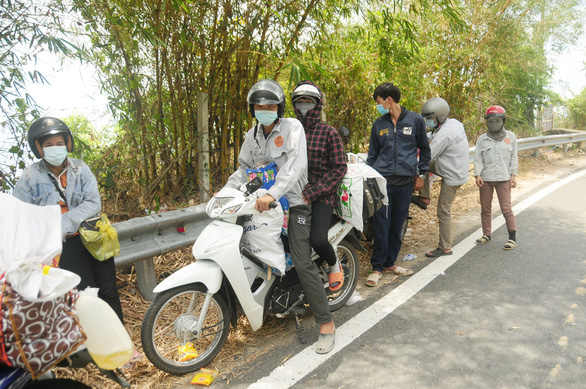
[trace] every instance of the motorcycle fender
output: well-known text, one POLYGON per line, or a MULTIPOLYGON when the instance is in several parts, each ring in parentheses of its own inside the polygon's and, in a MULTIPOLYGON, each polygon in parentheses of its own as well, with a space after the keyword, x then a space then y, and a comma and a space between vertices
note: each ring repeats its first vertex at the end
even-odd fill
POLYGON ((155 287, 153 291, 155 293, 160 293, 167 290, 184 285, 194 283, 201 283, 205 285, 209 292, 215 293, 220 289, 223 275, 221 269, 214 261, 203 259, 198 259, 197 261, 177 271, 168 277, 155 287))

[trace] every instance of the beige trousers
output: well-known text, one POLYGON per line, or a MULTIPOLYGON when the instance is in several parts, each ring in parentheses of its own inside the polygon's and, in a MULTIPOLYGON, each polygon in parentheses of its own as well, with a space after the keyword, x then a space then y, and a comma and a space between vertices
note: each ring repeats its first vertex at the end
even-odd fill
MULTIPOLYGON (((451 230, 451 207, 455 199, 457 193, 461 185, 455 186, 448 186, 443 179, 441 185, 437 208, 437 213, 439 229, 439 236, 438 249, 446 251, 451 250, 453 241, 451 230)), ((431 184, 429 178, 429 172, 437 175, 435 168, 435 161, 432 161, 430 165, 430 169, 425 178, 424 182, 424 186, 420 192, 420 196, 422 197, 431 198, 431 184)))

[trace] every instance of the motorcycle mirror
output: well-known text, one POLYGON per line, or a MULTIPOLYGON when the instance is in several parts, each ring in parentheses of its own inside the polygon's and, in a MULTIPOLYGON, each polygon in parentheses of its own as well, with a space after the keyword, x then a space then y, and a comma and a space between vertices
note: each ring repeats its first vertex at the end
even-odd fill
POLYGON ((263 182, 258 176, 246 184, 246 193, 247 195, 253 193, 259 189, 265 184, 263 182))
POLYGON ((338 130, 338 131, 344 142, 348 141, 350 138, 350 133, 349 129, 345 126, 341 126, 338 130))

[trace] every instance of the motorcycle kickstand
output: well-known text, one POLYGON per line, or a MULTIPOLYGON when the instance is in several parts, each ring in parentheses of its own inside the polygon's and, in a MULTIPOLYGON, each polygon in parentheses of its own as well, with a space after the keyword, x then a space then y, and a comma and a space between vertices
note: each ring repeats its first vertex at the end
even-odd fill
POLYGON ((297 335, 299 340, 302 344, 305 344, 307 342, 302 338, 301 333, 301 327, 300 325, 299 314, 296 312, 293 313, 294 316, 296 328, 297 335))

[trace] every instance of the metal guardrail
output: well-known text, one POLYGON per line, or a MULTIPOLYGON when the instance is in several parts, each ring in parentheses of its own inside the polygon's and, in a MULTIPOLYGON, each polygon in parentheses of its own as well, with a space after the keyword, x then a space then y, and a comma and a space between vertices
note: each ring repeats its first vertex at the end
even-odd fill
MULTIPOLYGON (((125 266, 134 264, 137 276, 138 287, 141 294, 145 299, 150 300, 154 298, 153 290, 157 283, 153 257, 189 247, 194 243, 202 230, 209 224, 210 220, 205 211, 205 203, 200 205, 154 215, 131 219, 126 221, 112 224, 118 232, 121 248, 120 255, 115 260, 117 267, 125 266)), ((537 150, 534 155, 538 156, 538 148, 564 144, 564 150, 567 144, 578 142, 586 142, 586 132, 576 132, 576 133, 528 138, 518 140, 518 151, 533 149, 537 150)), ((470 158, 474 156, 475 149, 473 146, 470 150, 470 158)))

